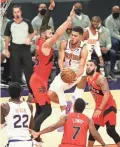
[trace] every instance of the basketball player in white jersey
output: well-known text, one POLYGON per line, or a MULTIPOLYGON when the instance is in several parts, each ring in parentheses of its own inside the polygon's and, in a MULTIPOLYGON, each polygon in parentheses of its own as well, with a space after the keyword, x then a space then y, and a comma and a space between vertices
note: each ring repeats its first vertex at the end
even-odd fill
MULTIPOLYGON (((72 83, 73 84, 64 83, 61 78, 60 74, 57 76, 56 76, 54 80, 50 86, 48 93, 49 96, 51 100, 52 101, 60 104, 61 111, 61 115, 62 115, 66 114, 66 110, 67 106, 66 97, 64 91, 68 89, 69 89, 75 85, 79 82, 84 71, 84 66, 85 66, 88 53, 88 50, 85 44, 82 42, 83 38, 83 34, 84 32, 82 28, 80 27, 75 27, 74 29, 73 27, 71 38, 67 40, 62 41, 60 45, 59 52, 59 65, 61 72, 66 68, 69 68, 75 71, 77 75, 77 80, 72 83)), ((68 107, 70 106, 71 108, 71 103, 68 107)), ((67 110, 69 111, 69 107, 67 110)))
POLYGON ((8 89, 10 97, 11 97, 10 101, 8 103, 4 103, 0 105, 1 113, 1 119, 0 124, 3 126, 7 125, 6 126, 6 130, 8 141, 8 143, 6 147, 33 147, 33 145, 29 131, 29 128, 33 128, 33 117, 32 113, 33 109, 32 105, 24 101, 22 103, 20 100, 21 91, 22 89, 19 83, 15 82, 10 85, 8 89))
MULTIPOLYGON (((84 40, 87 44, 88 52, 87 62, 89 60, 91 60, 91 57, 94 50, 99 58, 100 65, 103 66, 104 63, 103 62, 102 53, 101 52, 99 40, 99 33, 97 29, 100 21, 100 17, 96 16, 95 16, 91 19, 91 23, 90 27, 86 28, 84 32, 84 40)), ((86 67, 84 70, 84 73, 82 77, 80 83, 79 81, 78 85, 75 90, 72 96, 72 99, 75 100, 79 97, 81 98, 83 97, 83 93, 86 85, 87 80, 86 71, 86 67)), ((102 67, 101 69, 103 70, 102 67)))

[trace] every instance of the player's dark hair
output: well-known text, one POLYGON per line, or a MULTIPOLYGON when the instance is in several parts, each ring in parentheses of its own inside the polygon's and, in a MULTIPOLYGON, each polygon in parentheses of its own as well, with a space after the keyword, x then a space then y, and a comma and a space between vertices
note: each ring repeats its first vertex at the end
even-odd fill
POLYGON ((41 27, 40 30, 40 34, 46 31, 46 30, 50 30, 51 28, 51 26, 45 25, 41 27))
POLYGON ((14 9, 15 8, 19 8, 22 12, 22 7, 19 5, 14 5, 12 9, 13 11, 14 9))
POLYGON ((19 98, 20 98, 21 93, 22 89, 21 85, 17 82, 13 82, 15 83, 11 83, 8 88, 8 90, 9 94, 12 99, 19 98))
POLYGON ((93 59, 87 61, 89 62, 93 62, 97 67, 96 72, 100 72, 100 66, 98 61, 93 59))
POLYGON ((98 65, 98 64, 96 60, 90 59, 92 60, 88 60, 88 62, 93 62, 97 67, 98 65))
POLYGON ((82 113, 84 110, 86 105, 84 100, 80 98, 76 99, 76 100, 74 104, 74 111, 80 113, 82 113))
POLYGON ((81 35, 83 35, 84 31, 83 28, 79 27, 81 26, 77 26, 73 28, 72 31, 77 32, 81 35))
POLYGON ((91 18, 91 22, 92 21, 95 19, 99 21, 102 21, 100 17, 98 16, 94 16, 91 18))

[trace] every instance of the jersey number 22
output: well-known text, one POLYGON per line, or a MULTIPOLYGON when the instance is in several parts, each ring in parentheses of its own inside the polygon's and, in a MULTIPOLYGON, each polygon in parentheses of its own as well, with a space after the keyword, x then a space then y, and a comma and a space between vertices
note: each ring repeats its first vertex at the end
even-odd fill
POLYGON ((26 124, 28 121, 28 115, 24 114, 23 116, 19 115, 14 115, 13 118, 17 120, 14 122, 14 128, 28 128, 28 125, 26 124))

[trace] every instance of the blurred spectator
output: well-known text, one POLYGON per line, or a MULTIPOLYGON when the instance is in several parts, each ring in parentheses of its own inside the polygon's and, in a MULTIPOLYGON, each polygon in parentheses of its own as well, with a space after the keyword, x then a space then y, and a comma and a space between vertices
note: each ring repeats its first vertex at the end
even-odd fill
POLYGON ((0 63, 3 63, 5 59, 5 45, 4 40, 0 35, 0 63))
POLYGON ((111 37, 112 37, 112 48, 117 51, 120 50, 120 10, 119 6, 113 6, 112 9, 112 14, 107 17, 105 21, 105 26, 109 29, 111 37))
POLYGON ((7 11, 6 11, 3 17, 3 20, 1 30, 1 37, 4 37, 4 33, 7 23, 10 21, 7 17, 7 11))
POLYGON ((27 84, 30 91, 32 93, 31 89, 29 85, 29 81, 33 71, 32 62, 32 60, 30 48, 31 41, 34 35, 34 31, 32 26, 29 20, 22 18, 22 13, 21 6, 17 6, 17 5, 13 7, 13 11, 14 19, 8 22, 5 31, 5 54, 7 58, 10 58, 10 66, 11 78, 12 82, 17 82, 21 83, 21 68, 25 69, 24 70, 27 84), (10 44, 10 51, 9 48, 9 42, 10 44), (11 38, 11 42, 10 40, 11 38))
MULTIPOLYGON (((39 13, 38 14, 32 21, 32 24, 33 28, 37 33, 38 36, 40 34, 40 30, 42 23, 43 18, 46 13, 47 9, 47 8, 46 4, 40 4, 38 10, 39 13)), ((53 33, 54 31, 54 25, 52 17, 51 16, 48 24, 50 26, 51 26, 53 33)))
POLYGON ((103 66, 104 63, 103 62, 102 53, 101 52, 99 38, 99 33, 97 29, 99 24, 100 18, 99 16, 93 16, 91 20, 91 22, 90 27, 86 28, 84 32, 84 40, 86 40, 89 52, 88 55, 88 60, 92 59, 90 58, 92 57, 98 59, 96 60, 100 60, 98 62, 103 66))
POLYGON ((88 16, 82 13, 83 9, 82 4, 78 2, 76 3, 75 3, 74 7, 75 5, 75 15, 72 25, 72 27, 81 26, 79 27, 85 28, 89 26, 90 24, 90 20, 88 16))
POLYGON ((102 27, 102 22, 100 18, 100 23, 98 28, 99 30, 100 35, 99 42, 100 40, 100 45, 104 61, 106 62, 105 65, 106 76, 112 78, 112 79, 116 79, 115 75, 114 74, 114 70, 116 62, 116 52, 115 50, 110 47, 112 47, 110 33, 108 29, 103 26, 102 27), (109 64, 109 62, 108 61, 112 62, 109 64), (110 64, 110 68, 109 67, 109 66, 110 64), (109 68, 110 70, 109 72, 109 68))

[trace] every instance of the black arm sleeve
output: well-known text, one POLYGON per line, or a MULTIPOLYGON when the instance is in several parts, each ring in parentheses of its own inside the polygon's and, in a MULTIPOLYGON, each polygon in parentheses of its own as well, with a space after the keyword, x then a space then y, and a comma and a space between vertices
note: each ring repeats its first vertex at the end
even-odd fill
POLYGON ((48 25, 50 18, 51 14, 51 10, 48 9, 43 19, 42 23, 41 28, 44 26, 48 26, 48 25))

